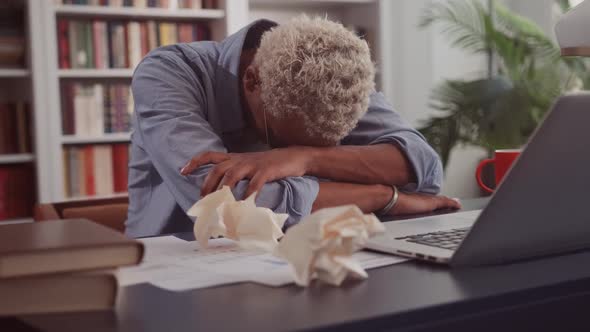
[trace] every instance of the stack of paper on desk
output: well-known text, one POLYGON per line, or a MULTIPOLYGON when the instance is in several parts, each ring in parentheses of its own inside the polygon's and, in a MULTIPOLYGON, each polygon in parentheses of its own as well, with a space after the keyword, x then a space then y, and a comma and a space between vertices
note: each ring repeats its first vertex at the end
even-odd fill
MULTIPOLYGON (((120 269, 118 279, 121 286, 125 286, 147 282, 159 287, 173 291, 180 291, 243 282, 253 282, 270 286, 281 286, 294 282, 293 275, 287 262, 262 251, 247 250, 240 247, 233 241, 226 239, 219 239, 209 240, 208 249, 203 249, 194 241, 190 242, 171 236, 141 239, 144 244, 146 251, 143 263, 139 266, 120 269)), ((369 252, 358 252, 353 255, 364 269, 369 269, 404 262, 405 258, 369 252)))

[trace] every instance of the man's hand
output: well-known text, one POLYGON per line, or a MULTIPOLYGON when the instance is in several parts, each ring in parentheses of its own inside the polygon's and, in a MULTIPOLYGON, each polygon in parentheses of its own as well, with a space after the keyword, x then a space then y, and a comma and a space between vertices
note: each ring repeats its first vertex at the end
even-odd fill
POLYGON ((460 209, 461 207, 459 200, 450 198, 443 196, 436 196, 424 194, 409 194, 400 192, 398 200, 394 207, 388 214, 393 215, 418 214, 427 213, 437 210, 446 209, 460 209))
POLYGON ((206 152, 191 159, 181 170, 181 175, 187 175, 203 165, 210 164, 215 164, 205 179, 201 191, 202 197, 226 185, 232 188, 242 179, 251 179, 245 195, 246 198, 253 193, 259 191, 265 183, 288 177, 304 176, 307 171, 310 159, 304 147, 289 147, 261 152, 247 153, 236 153, 206 152))

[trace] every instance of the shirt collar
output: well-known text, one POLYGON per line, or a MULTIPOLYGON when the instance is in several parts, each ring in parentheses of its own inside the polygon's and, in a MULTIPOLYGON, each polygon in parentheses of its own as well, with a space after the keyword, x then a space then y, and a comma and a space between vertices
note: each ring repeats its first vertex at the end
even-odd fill
POLYGON ((222 132, 230 132, 245 128, 245 123, 240 98, 239 70, 240 58, 243 45, 248 31, 254 26, 263 22, 269 22, 277 25, 273 21, 262 19, 253 22, 223 40, 219 45, 219 56, 217 61, 215 85, 215 92, 217 109, 220 113, 220 117, 222 122, 222 132))

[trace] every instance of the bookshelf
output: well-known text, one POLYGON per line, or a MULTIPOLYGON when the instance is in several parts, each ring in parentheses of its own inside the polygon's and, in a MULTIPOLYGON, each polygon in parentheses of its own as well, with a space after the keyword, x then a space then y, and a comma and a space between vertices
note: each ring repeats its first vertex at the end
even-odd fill
MULTIPOLYGON (((119 192, 105 195, 98 192, 90 196, 78 193, 72 194, 68 185, 71 180, 66 177, 72 174, 69 169, 70 163, 66 157, 76 150, 83 150, 90 146, 95 147, 122 145, 130 143, 130 132, 116 132, 100 134, 84 132, 64 132, 64 107, 68 107, 64 101, 63 90, 67 84, 92 85, 103 85, 130 84, 134 69, 132 65, 122 67, 101 69, 93 68, 64 68, 60 61, 60 33, 57 23, 63 20, 71 21, 112 22, 162 22, 179 25, 202 24, 207 26, 212 40, 222 40, 225 36, 238 30, 247 23, 248 2, 241 0, 218 0, 216 9, 208 9, 118 7, 64 4, 62 0, 27 0, 33 5, 29 14, 36 23, 32 27, 33 42, 39 51, 32 56, 35 66, 35 88, 33 93, 44 101, 43 112, 36 121, 40 123, 35 132, 39 151, 34 157, 39 166, 39 187, 38 194, 40 202, 47 202, 84 199, 90 197, 116 197, 126 194, 119 192)), ((0 72, 0 77, 9 74, 0 72)))
POLYGON ((133 74, 133 69, 119 68, 111 68, 107 69, 58 69, 58 76, 61 78, 125 78, 131 78, 133 74))
POLYGON ((36 180, 36 161, 34 137, 36 110, 39 104, 31 90, 34 76, 31 70, 31 52, 32 48, 30 35, 31 23, 28 14, 31 5, 28 0, 8 0, 0 2, 0 43, 2 47, 0 51, 0 225, 30 221, 37 187, 36 180))
POLYGON ((108 133, 110 134, 105 134, 101 136, 87 137, 82 137, 74 135, 62 135, 61 140, 62 144, 94 144, 105 143, 130 142, 130 133, 108 133))

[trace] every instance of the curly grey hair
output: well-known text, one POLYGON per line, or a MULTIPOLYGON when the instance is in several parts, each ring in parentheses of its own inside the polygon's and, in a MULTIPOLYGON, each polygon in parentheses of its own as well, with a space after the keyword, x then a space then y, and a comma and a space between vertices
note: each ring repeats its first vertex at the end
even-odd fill
POLYGON ((295 116, 302 119, 308 134, 312 137, 337 142, 347 135, 356 125, 361 116, 367 111, 369 96, 374 87, 375 70, 367 43, 340 24, 320 17, 312 18, 302 15, 287 23, 276 27, 263 34, 254 62, 259 74, 261 83, 261 99, 266 110, 272 116, 280 118, 295 116))

